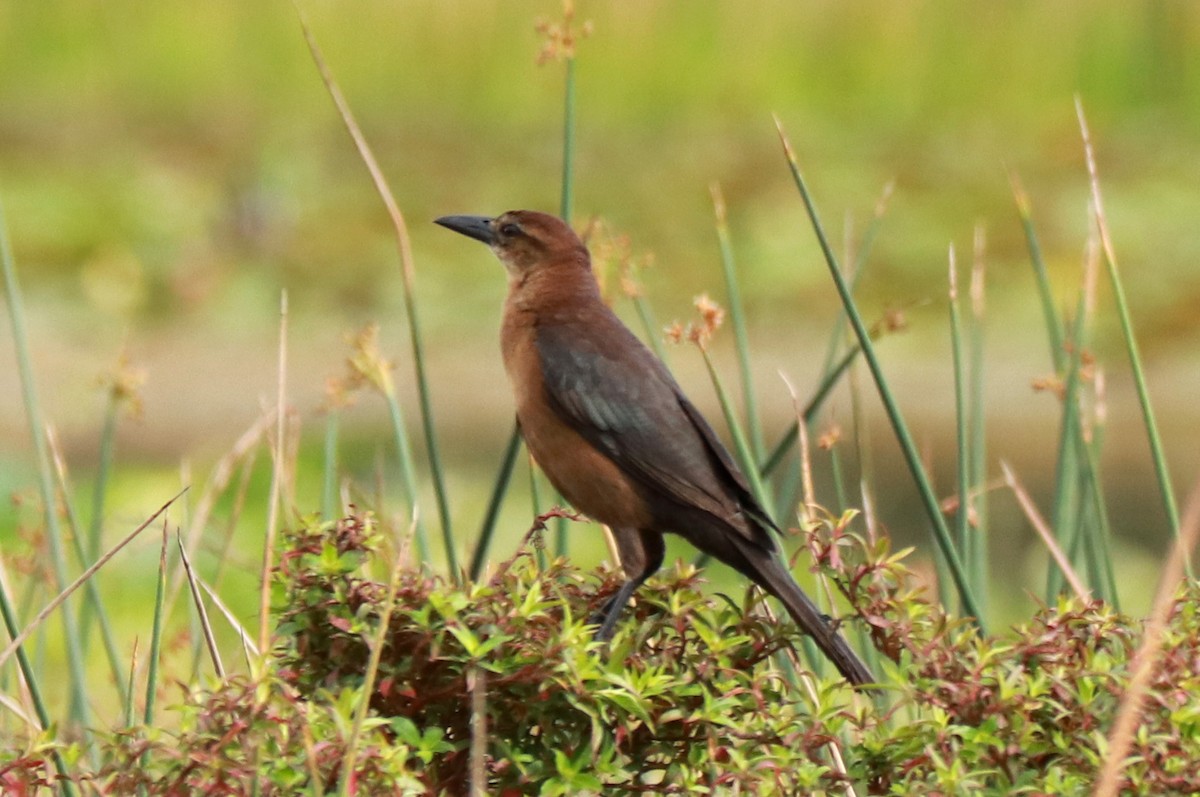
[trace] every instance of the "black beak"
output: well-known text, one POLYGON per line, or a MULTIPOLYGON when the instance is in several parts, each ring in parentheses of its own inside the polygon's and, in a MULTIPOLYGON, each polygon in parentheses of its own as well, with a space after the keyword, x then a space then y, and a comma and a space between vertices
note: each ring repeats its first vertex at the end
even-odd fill
POLYGON ((457 215, 437 218, 435 223, 454 231, 489 245, 495 243, 495 235, 491 226, 492 218, 481 216, 457 215))

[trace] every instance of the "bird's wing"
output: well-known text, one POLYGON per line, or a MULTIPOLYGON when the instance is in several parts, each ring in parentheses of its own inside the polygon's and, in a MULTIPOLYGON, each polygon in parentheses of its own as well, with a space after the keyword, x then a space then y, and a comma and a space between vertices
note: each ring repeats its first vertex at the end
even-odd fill
POLYGON ((662 363, 613 316, 610 323, 589 326, 586 332, 575 326, 550 326, 538 328, 536 342, 547 398, 560 417, 642 486, 682 504, 702 509, 757 543, 762 528, 775 526, 753 498, 744 478, 706 421, 684 395, 662 363), (746 523, 743 512, 756 522, 746 523))

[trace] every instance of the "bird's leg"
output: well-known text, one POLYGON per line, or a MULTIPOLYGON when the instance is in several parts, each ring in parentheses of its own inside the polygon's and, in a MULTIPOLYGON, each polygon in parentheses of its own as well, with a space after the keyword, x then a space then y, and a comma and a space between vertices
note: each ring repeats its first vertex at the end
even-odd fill
POLYGON ((634 593, 661 565, 665 554, 665 546, 661 534, 651 531, 615 527, 611 529, 616 543, 621 566, 628 578, 613 596, 592 617, 592 622, 599 625, 595 639, 606 641, 612 636, 619 615, 634 593))
POLYGON ((599 624, 595 637, 598 641, 608 641, 611 637, 615 630, 616 623, 622 610, 638 587, 644 582, 644 578, 628 579, 613 597, 608 600, 600 610, 593 616, 592 621, 599 624))

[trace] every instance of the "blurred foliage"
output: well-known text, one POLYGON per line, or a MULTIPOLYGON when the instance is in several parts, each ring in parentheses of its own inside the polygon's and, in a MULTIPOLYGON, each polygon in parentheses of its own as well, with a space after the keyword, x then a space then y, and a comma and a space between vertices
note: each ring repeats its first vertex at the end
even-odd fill
MULTIPOLYGON (((1025 261, 1004 169, 1026 176, 1058 271, 1072 276, 1085 229, 1083 168, 1071 97, 1081 93, 1100 144, 1115 238, 1129 264, 1153 264, 1157 277, 1131 286, 1154 334, 1184 333, 1200 284, 1192 264, 1200 253, 1189 223, 1199 212, 1200 159, 1188 156, 1200 127, 1200 8, 1182 2, 1032 2, 993 7, 947 2, 869 4, 765 2, 746 4, 644 2, 633 6, 611 0, 578 4, 595 33, 579 46, 579 219, 602 214, 658 258, 654 286, 670 286, 670 313, 713 282, 717 258, 706 189, 711 180, 724 183, 749 298, 762 319, 776 318, 801 298, 818 307, 828 288, 819 269, 803 269, 814 250, 781 167, 769 113, 780 113, 834 219, 845 209, 864 221, 883 182, 898 179, 890 235, 881 239, 867 295, 898 302, 941 290, 943 248, 982 218, 992 231, 990 256, 1003 267, 1025 261)), ((396 307, 397 287, 387 221, 314 73, 289 3, 95 3, 62 1, 0 7, 0 190, 9 206, 19 257, 31 283, 111 316, 179 323, 181 313, 271 316, 276 285, 290 287, 296 308, 360 319, 396 307)), ((557 14, 557 4, 373 2, 302 5, 412 224, 431 323, 487 315, 500 281, 478 258, 464 257, 424 222, 443 213, 557 205, 559 72, 536 66, 535 18, 557 14)), ((994 286, 1003 294, 1018 281, 1005 277, 994 286)))

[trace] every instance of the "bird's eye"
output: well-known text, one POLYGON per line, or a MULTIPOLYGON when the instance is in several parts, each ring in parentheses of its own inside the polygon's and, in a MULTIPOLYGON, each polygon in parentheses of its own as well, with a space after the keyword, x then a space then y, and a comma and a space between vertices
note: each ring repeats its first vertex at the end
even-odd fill
POLYGON ((517 224, 509 222, 501 225, 500 230, 501 235, 505 237, 514 237, 521 234, 521 229, 517 224))

